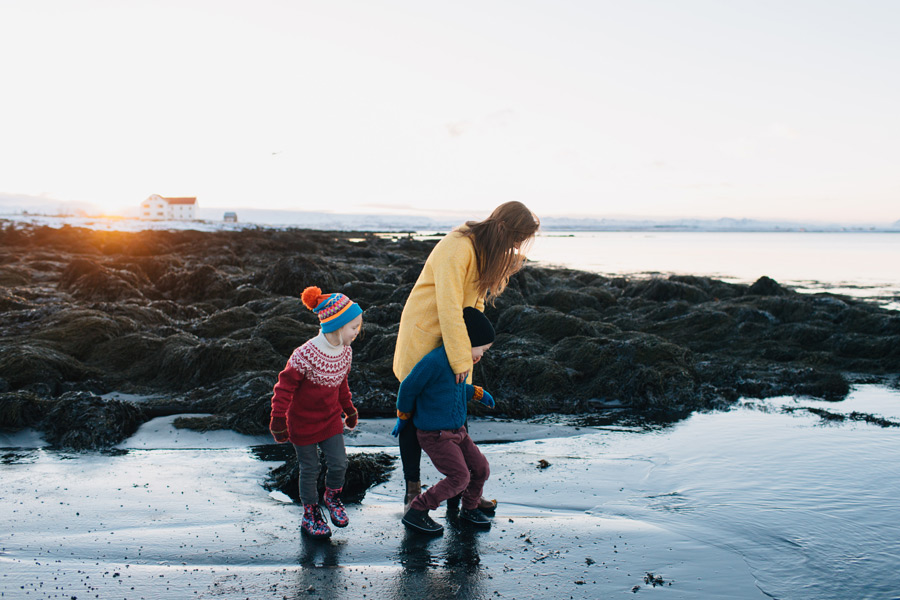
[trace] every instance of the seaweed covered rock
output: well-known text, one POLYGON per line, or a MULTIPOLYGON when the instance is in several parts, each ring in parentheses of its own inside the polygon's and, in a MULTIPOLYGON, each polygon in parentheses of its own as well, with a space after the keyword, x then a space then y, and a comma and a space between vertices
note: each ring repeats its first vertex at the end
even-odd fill
MULTIPOLYGON (((114 390, 159 396, 146 415, 209 412, 213 417, 180 421, 181 425, 264 433, 272 387, 290 352, 319 331, 319 321, 296 297, 308 285, 347 293, 364 307, 364 333, 355 341, 350 386, 362 417, 393 415, 398 383, 391 370, 398 323, 409 292, 435 242, 406 236, 384 237, 362 233, 285 230, 111 232, 0 223, 0 393, 29 394, 51 402, 65 392, 114 390)), ((679 418, 691 410, 726 405, 741 396, 802 395, 841 399, 856 381, 892 380, 900 370, 900 315, 863 300, 829 294, 798 294, 765 276, 748 286, 688 275, 649 278, 605 277, 595 273, 528 266, 510 279, 508 289, 484 310, 498 332, 496 343, 472 375, 498 399, 497 414, 523 418, 547 412, 595 413, 615 404, 624 413, 664 420, 679 418)))
POLYGON ((257 315, 251 310, 242 306, 217 311, 192 327, 190 331, 199 337, 204 338, 216 339, 228 336, 239 330, 256 327, 258 320, 257 315))
POLYGON ((19 391, 13 392, 0 393, 0 429, 17 430, 29 427, 36 427, 45 416, 53 402, 43 398, 31 392, 19 391))
POLYGON ((40 390, 47 394, 55 394, 62 382, 82 381, 89 378, 100 376, 99 372, 89 368, 73 357, 62 352, 53 349, 44 344, 35 343, 33 344, 6 344, 0 347, 0 376, 14 389, 30 389, 40 390))
POLYGON ((156 287, 169 299, 195 302, 199 301, 223 298, 227 297, 233 292, 234 286, 226 275, 210 264, 204 264, 195 269, 187 270, 169 271, 156 282, 156 287))
MULTIPOLYGON (((181 402, 184 407, 180 412, 189 412, 198 408, 205 412, 213 413, 213 417, 189 417, 175 424, 179 427, 185 427, 205 431, 219 429, 230 429, 244 434, 255 435, 268 434, 268 426, 271 409, 271 399, 276 378, 270 371, 256 371, 239 373, 204 386, 196 387, 182 397, 181 402)), ((162 400, 147 401, 145 411, 154 410, 173 406, 169 400, 162 400)))
POLYGON ((85 392, 70 392, 57 397, 38 427, 44 432, 44 438, 55 447, 76 450, 88 450, 108 448, 130 437, 145 420, 142 410, 133 404, 114 399, 107 399, 85 392))
POLYGON ((508 308, 502 313, 496 324, 496 331, 524 336, 533 336, 555 342, 567 337, 590 334, 597 332, 592 324, 576 317, 568 315, 552 309, 523 305, 508 308))
POLYGON ((128 318, 112 316, 102 311, 76 308, 62 310, 45 320, 40 330, 33 335, 33 339, 48 343, 54 348, 79 360, 84 360, 97 345, 135 332, 139 326, 128 318))
POLYGON ((154 382, 158 385, 168 388, 182 390, 209 384, 232 376, 237 373, 251 371, 270 370, 276 372, 282 368, 286 357, 279 356, 266 341, 255 338, 244 340, 217 340, 201 341, 184 333, 168 337, 156 355, 149 358, 148 365, 156 375, 154 382))
POLYGON ((554 346, 547 357, 574 370, 573 385, 582 399, 614 400, 657 416, 663 413, 684 414, 695 408, 703 408, 693 354, 689 350, 652 335, 632 333, 615 338, 597 338, 575 337, 564 340, 554 346))
POLYGON ((256 279, 261 289, 277 294, 299 296, 305 288, 311 285, 315 285, 326 291, 332 290, 336 291, 338 287, 338 280, 330 269, 323 269, 320 262, 314 261, 302 255, 293 255, 280 258, 256 279))
MULTIPOLYGON (((0 289, 0 312, 8 312, 29 309, 33 305, 24 298, 13 293, 5 289, 0 289)), ((4 285, 1 282, 0 285, 4 285)))
POLYGON ((536 294, 530 299, 534 305, 549 307, 564 313, 570 313, 581 308, 587 308, 600 309, 609 304, 600 300, 597 295, 563 288, 556 288, 536 294))
POLYGON ((109 268, 89 259, 74 259, 62 273, 59 284, 60 288, 69 292, 77 298, 84 300, 113 301, 135 298, 143 298, 141 288, 149 285, 149 280, 127 270, 117 270, 109 268))
POLYGON ((792 292, 784 288, 774 280, 766 276, 762 276, 749 287, 748 294, 762 296, 787 296, 792 294, 792 292))
POLYGON ((266 319, 253 329, 252 336, 262 339, 269 343, 277 354, 284 356, 285 362, 293 350, 318 333, 319 326, 300 322, 287 316, 276 316, 266 319))
POLYGON ((625 289, 623 295, 630 297, 637 297, 656 302, 664 302, 672 300, 683 300, 695 304, 710 300, 709 294, 703 290, 682 280, 655 278, 647 280, 634 282, 625 289))
MULTIPOLYGON (((348 454, 348 465, 341 499, 347 503, 357 503, 362 501, 368 489, 388 480, 397 457, 381 452, 376 453, 364 453, 348 454)), ((292 498, 295 502, 299 502, 299 469, 296 457, 291 451, 285 464, 272 470, 265 485, 266 489, 280 491, 292 498)), ((326 467, 324 456, 320 451, 320 466, 318 482, 319 499, 324 495, 326 467)))

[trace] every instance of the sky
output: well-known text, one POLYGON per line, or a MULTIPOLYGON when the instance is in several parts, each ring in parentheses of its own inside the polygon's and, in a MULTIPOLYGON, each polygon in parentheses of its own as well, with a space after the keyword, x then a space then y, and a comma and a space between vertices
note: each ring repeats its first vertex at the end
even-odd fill
POLYGON ((900 220, 900 2, 892 0, 555 0, 365 1, 233 0, 1 0, 0 5, 0 198, 21 203, 84 202, 110 213, 132 210, 150 194, 197 197, 200 206, 375 213, 471 212, 474 218, 509 200, 523 201, 540 216, 740 218, 882 223, 900 220))

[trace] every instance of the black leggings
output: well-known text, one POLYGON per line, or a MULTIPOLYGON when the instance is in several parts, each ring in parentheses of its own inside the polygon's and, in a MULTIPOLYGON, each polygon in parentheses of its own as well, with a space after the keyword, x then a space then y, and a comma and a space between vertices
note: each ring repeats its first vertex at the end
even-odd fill
MULTIPOLYGON (((417 429, 410 418, 399 434, 399 446, 402 465, 405 480, 416 482, 420 481, 420 466, 422 451, 417 435, 417 429)), ((463 425, 468 429, 466 420, 463 425)))
POLYGON ((420 481, 420 466, 422 450, 417 437, 417 429, 409 418, 399 435, 399 446, 402 465, 405 480, 417 482, 420 481))

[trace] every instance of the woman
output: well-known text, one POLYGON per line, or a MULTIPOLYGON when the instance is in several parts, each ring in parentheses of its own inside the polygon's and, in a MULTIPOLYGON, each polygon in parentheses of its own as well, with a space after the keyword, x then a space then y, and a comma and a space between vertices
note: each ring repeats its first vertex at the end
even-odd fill
MULTIPOLYGON (((483 222, 470 221, 447 235, 433 248, 406 302, 401 317, 393 364, 394 374, 401 382, 426 354, 443 343, 458 384, 469 381, 473 367, 471 347, 463 315, 463 308, 472 306, 483 312, 485 301, 492 303, 506 288, 509 278, 522 267, 524 260, 523 250, 530 244, 540 225, 539 219, 522 203, 514 201, 502 204, 483 222)), ((421 450, 413 424, 408 422, 398 437, 406 485, 405 505, 421 492, 420 471, 421 450)), ((496 507, 496 502, 482 498, 479 509, 491 511, 496 507)))

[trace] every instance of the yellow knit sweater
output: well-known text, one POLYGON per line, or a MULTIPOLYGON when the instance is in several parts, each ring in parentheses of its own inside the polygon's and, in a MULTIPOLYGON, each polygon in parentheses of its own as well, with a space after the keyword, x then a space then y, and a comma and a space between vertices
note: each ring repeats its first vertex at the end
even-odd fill
POLYGON ((401 317, 393 364, 394 375, 401 381, 426 354, 443 343, 453 372, 460 373, 472 371, 471 346, 463 318, 463 307, 471 306, 484 311, 484 299, 478 296, 477 288, 478 268, 475 250, 471 239, 456 232, 451 232, 436 245, 429 256, 406 302, 401 317))

